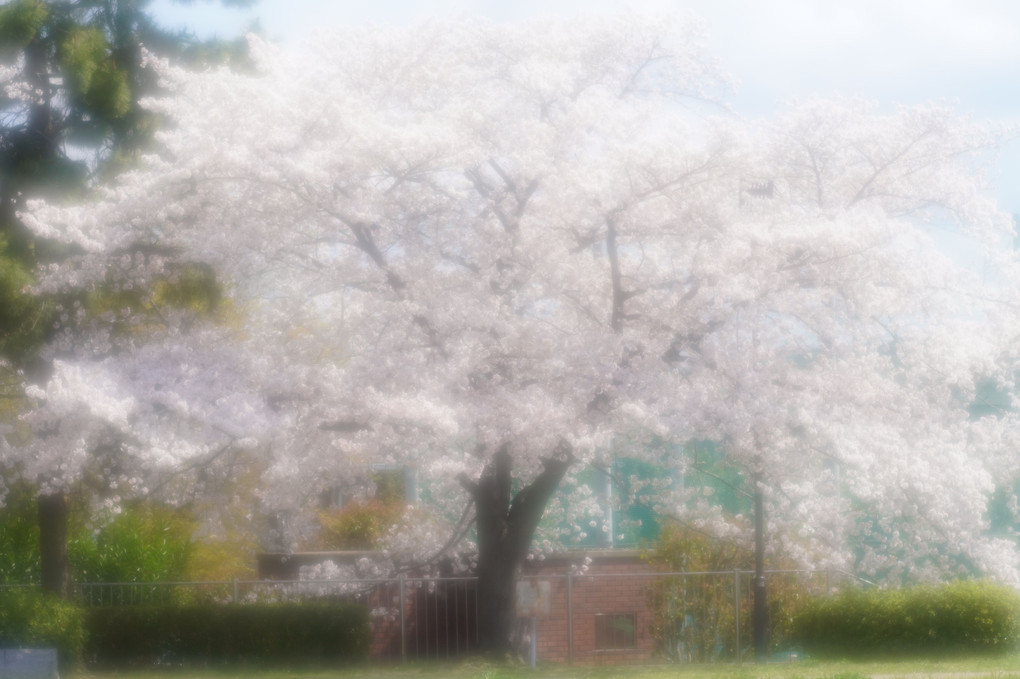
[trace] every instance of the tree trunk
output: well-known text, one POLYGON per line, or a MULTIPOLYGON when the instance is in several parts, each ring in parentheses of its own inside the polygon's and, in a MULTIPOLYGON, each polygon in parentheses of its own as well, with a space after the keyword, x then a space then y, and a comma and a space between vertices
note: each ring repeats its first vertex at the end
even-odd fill
POLYGON ((764 563, 765 551, 765 538, 764 493, 760 473, 756 473, 754 479, 754 533, 755 555, 755 573, 753 587, 753 612, 752 616, 753 640, 756 660, 763 662, 767 659, 769 647, 769 617, 764 563))
POLYGON ((574 460, 568 447, 564 444, 558 448, 556 458, 545 459, 543 471, 530 483, 513 495, 512 490, 512 459, 507 445, 502 446, 487 465, 477 483, 461 479, 475 502, 478 540, 478 587, 477 596, 479 649, 484 653, 502 658, 510 651, 510 643, 515 617, 514 606, 516 577, 527 554, 535 531, 551 496, 574 460))
POLYGON ((43 591, 65 598, 68 593, 67 528, 68 507, 66 498, 61 492, 39 496, 37 501, 41 567, 41 583, 43 591))

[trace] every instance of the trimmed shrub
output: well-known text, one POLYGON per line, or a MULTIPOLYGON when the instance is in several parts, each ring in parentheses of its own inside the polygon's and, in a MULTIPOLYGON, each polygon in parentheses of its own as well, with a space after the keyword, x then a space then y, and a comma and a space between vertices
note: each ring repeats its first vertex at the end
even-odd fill
POLYGON ((364 607, 345 603, 287 603, 269 604, 178 606, 129 606, 88 609, 89 642, 86 648, 86 658, 90 665, 105 669, 254 663, 280 665, 333 665, 359 662, 367 657, 369 638, 368 614, 364 607))
POLYGON ((1020 594, 1010 588, 988 582, 962 581, 951 584, 898 590, 851 590, 810 603, 794 620, 794 636, 807 652, 822 656, 855 657, 861 656, 1007 652, 1016 650, 1020 644, 1020 594))
POLYGON ((81 659, 86 636, 85 616, 83 610, 68 602, 30 588, 0 589, 0 648, 56 648, 61 667, 66 669, 75 666, 81 659))

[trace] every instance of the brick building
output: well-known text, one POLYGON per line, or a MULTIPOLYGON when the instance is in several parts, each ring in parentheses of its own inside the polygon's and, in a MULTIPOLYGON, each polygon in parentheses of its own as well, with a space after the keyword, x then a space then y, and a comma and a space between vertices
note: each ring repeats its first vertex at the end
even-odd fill
MULTIPOLYGON (((537 662, 592 664, 631 664, 653 662, 657 656, 657 641, 653 632, 655 610, 650 603, 655 581, 655 569, 641 558, 639 550, 605 549, 558 553, 526 563, 521 580, 523 589, 531 589, 541 600, 521 617, 518 632, 522 655, 529 653, 533 612, 537 662), (584 572, 578 568, 590 559, 584 572)), ((450 657, 472 652, 475 644, 476 601, 472 578, 442 579, 407 577, 399 581, 368 581, 360 600, 373 611, 371 651, 375 659, 450 657)), ((326 561, 349 562, 372 553, 321 552, 289 554, 264 554, 259 557, 260 578, 272 580, 296 580, 300 567, 326 561)))
POLYGON ((537 659, 541 662, 592 664, 632 664, 653 661, 656 655, 656 640, 652 632, 654 611, 650 605, 655 569, 642 559, 639 550, 616 549, 556 554, 539 561, 528 562, 523 575, 524 583, 548 583, 548 613, 543 610, 535 617, 537 659), (576 567, 587 558, 591 560, 583 574, 576 567))

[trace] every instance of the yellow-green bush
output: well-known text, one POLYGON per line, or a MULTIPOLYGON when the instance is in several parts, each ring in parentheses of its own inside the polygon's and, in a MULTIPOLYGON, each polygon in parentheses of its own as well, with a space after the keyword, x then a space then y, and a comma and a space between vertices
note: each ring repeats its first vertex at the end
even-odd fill
MULTIPOLYGON (((689 528, 665 525, 661 533, 655 551, 646 557, 650 562, 671 573, 700 573, 704 575, 662 577, 649 591, 649 602, 654 614, 650 630, 663 654, 672 659, 687 662, 711 662, 742 657, 751 653, 753 598, 748 590, 748 572, 754 568, 754 552, 728 541, 713 539, 689 528), (739 649, 734 606, 734 570, 742 570, 739 607, 741 636, 739 649)), ((781 651, 790 649, 792 619, 815 592, 825 588, 824 576, 816 577, 791 571, 767 574, 768 624, 767 631, 771 649, 781 651)))
POLYGON ((310 546, 320 549, 365 550, 376 548, 381 537, 399 520, 405 509, 405 505, 396 503, 388 503, 377 500, 372 500, 362 503, 356 503, 337 510, 323 510, 318 514, 321 527, 317 543, 310 546))
POLYGON ((846 591, 837 595, 816 600, 801 611, 794 621, 794 635, 807 652, 821 656, 854 657, 881 655, 903 655, 998 652, 1015 651, 1020 645, 1020 594, 1008 587, 985 581, 961 581, 945 585, 893 590, 846 591))

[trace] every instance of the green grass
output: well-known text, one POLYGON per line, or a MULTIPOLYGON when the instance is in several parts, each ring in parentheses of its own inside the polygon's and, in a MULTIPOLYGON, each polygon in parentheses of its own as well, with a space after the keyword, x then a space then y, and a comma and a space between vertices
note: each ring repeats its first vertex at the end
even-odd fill
POLYGON ((77 672, 70 675, 71 679, 281 679, 545 679, 610 679, 616 677, 627 679, 928 679, 954 679, 951 675, 959 675, 959 679, 1020 679, 1020 654, 990 657, 862 662, 805 660, 792 663, 701 666, 644 666, 591 667, 541 666, 536 669, 501 665, 478 660, 453 663, 419 663, 397 666, 368 665, 356 668, 336 670, 264 670, 256 668, 201 670, 172 670, 119 673, 77 672))

